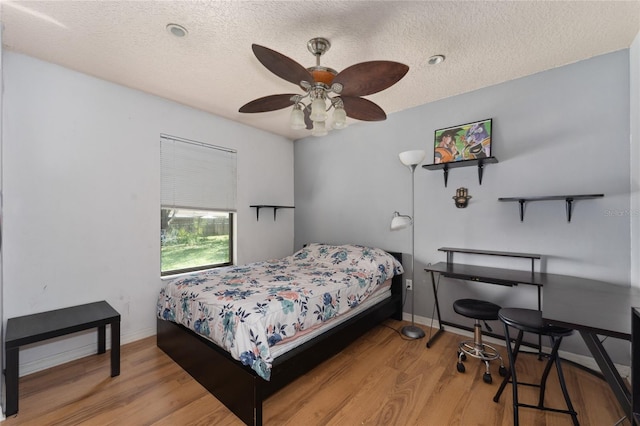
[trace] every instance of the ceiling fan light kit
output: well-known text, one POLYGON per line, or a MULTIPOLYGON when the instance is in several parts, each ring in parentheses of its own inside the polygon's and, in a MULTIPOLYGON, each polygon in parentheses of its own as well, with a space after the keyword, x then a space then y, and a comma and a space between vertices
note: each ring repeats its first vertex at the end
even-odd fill
POLYGON ((310 119, 314 122, 324 122, 328 117, 325 99, 320 95, 316 95, 311 104, 311 110, 310 119))
POLYGON ((297 130, 301 130, 306 128, 306 124, 304 120, 304 114, 302 108, 300 104, 295 104, 291 112, 290 119, 290 124, 291 128, 297 130))
POLYGON ((333 109, 331 128, 342 129, 347 127, 347 117, 364 121, 381 121, 386 119, 386 114, 378 105, 361 97, 384 90, 398 82, 409 70, 408 66, 397 62, 387 61, 370 61, 353 65, 340 72, 320 65, 320 57, 330 49, 331 45, 327 38, 318 37, 310 40, 307 44, 307 48, 316 58, 316 66, 306 68, 284 55, 265 47, 253 44, 252 49, 258 60, 269 70, 281 78, 297 85, 304 90, 304 94, 284 94, 272 95, 256 99, 244 105, 238 111, 242 113, 253 113, 273 111, 293 106, 289 121, 290 126, 294 129, 309 129, 314 136, 323 136, 328 133, 327 124, 329 117, 329 110, 333 109))
POLYGON ((324 121, 315 121, 313 122, 312 135, 315 136, 323 136, 327 134, 328 134, 328 130, 326 129, 326 125, 324 121))

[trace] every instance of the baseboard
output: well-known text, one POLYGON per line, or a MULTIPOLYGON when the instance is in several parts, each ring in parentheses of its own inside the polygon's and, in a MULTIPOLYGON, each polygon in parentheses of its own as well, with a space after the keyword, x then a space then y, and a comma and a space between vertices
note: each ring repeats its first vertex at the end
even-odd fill
MULTIPOLYGON (((54 354, 28 362, 20 363, 19 368, 19 373, 20 377, 40 371, 88 356, 96 354, 96 343, 92 343, 84 346, 74 348, 70 350, 54 354)), ((156 334, 155 327, 136 331, 135 333, 121 334, 121 345, 139 340, 156 334)), ((108 350, 111 346, 109 330, 107 328, 106 339, 106 346, 108 350)), ((45 345, 47 341, 43 341, 42 344, 45 345)))
MULTIPOLYGON (((591 357, 560 350, 559 353, 560 357, 574 363, 591 370, 602 373, 595 360, 591 357)), ((414 322, 418 324, 430 327, 437 328, 439 327, 439 323, 437 320, 420 316, 414 316, 414 322)), ((614 364, 622 378, 630 381, 631 371, 631 367, 626 365, 614 364)), ((467 337, 473 338, 473 333, 466 330, 450 326, 446 326, 447 331, 467 337)), ((504 340, 488 337, 482 337, 488 343, 505 347, 505 343, 504 340)), ((411 315, 403 311, 403 320, 407 321, 411 321, 411 315)), ((545 350, 549 350, 551 349, 545 346, 545 350)))
MULTIPOLYGON (((91 344, 60 353, 55 354, 29 362, 21 363, 19 367, 20 376, 31 374, 43 370, 78 359, 94 354, 96 350, 95 344, 91 344)), ((560 350, 559 353, 562 358, 575 363, 589 369, 600 372, 598 365, 592 357, 577 354, 560 350)), ((148 328, 121 335, 121 344, 127 344, 156 334, 156 328, 148 328)), ((415 323, 426 326, 439 327, 438 321, 427 317, 415 316, 414 319, 415 323)), ((614 364, 622 377, 630 380, 631 370, 630 366, 618 364, 614 364)), ((468 337, 473 337, 473 333, 469 331, 449 326, 446 326, 447 330, 460 335, 468 337)), ((487 342, 495 345, 506 346, 503 340, 490 337, 485 337, 487 342)), ((403 320, 407 321, 411 321, 411 315, 407 313, 403 313, 403 320)), ((110 348, 110 337, 107 331, 107 348, 110 348)))

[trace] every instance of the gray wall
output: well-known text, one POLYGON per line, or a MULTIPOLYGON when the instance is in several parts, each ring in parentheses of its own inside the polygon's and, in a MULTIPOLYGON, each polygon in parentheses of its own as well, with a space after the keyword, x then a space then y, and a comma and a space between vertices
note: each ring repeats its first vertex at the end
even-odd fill
MULTIPOLYGON (((448 188, 444 187, 442 171, 415 170, 416 314, 426 319, 433 316, 433 300, 430 282, 423 269, 426 264, 444 260, 444 255, 436 249, 442 246, 538 253, 546 257, 540 269, 551 273, 570 274, 629 286, 630 278, 630 145, 629 50, 623 50, 390 115, 386 122, 353 125, 342 131, 334 131, 322 139, 309 138, 295 142, 295 248, 311 241, 363 243, 403 252, 410 252, 410 230, 390 232, 389 225, 393 211, 410 212, 410 172, 398 160, 398 152, 411 149, 427 149, 426 163, 431 163, 433 133, 435 129, 493 117, 493 151, 500 163, 486 166, 482 186, 478 184, 477 168, 461 168, 450 171, 448 188), (604 193, 605 198, 576 202, 572 222, 567 224, 564 201, 547 201, 527 204, 524 222, 520 222, 517 203, 498 203, 498 197, 579 194, 604 193), (456 209, 452 199, 457 187, 467 187, 472 198, 467 209, 456 209)), ((535 307, 535 294, 532 289, 520 288, 515 289, 442 279, 441 284, 444 319, 455 319, 450 302, 459 297, 482 295, 504 305, 535 307)), ((526 269, 530 265, 523 261, 508 261, 502 258, 458 256, 457 260, 488 265, 526 269)), ((581 341, 574 337, 564 349, 586 354, 581 341)), ((618 362, 628 361, 628 350, 613 348, 618 362)))
MULTIPOLYGON (((237 263, 244 263, 289 255, 293 251, 294 229, 294 211, 282 209, 274 222, 268 210, 257 220, 252 204, 293 204, 293 144, 290 140, 140 92, 23 55, 5 51, 3 57, 4 101, 2 142, 3 224, 3 319, 92 301, 107 300, 122 316, 121 341, 125 343, 156 334, 155 309, 160 286, 160 133, 167 134, 236 149, 238 182, 236 225, 237 263)), ((95 331, 23 348, 20 355, 20 374, 25 374, 95 352, 95 331)))

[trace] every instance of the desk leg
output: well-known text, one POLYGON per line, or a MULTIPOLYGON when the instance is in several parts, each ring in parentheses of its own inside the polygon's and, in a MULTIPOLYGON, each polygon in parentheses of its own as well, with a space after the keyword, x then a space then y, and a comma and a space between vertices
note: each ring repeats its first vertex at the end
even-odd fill
POLYGON ((5 416, 8 417, 18 413, 18 404, 19 388, 18 384, 19 376, 19 347, 14 348, 6 348, 6 368, 5 372, 6 388, 6 405, 5 416))
POLYGON ((97 354, 101 354, 106 352, 106 325, 96 327, 98 328, 98 343, 97 354))
POLYGON ((444 331, 444 328, 441 321, 441 317, 440 312, 438 298, 437 289, 435 281, 434 272, 430 271, 431 278, 435 304, 438 323, 439 328, 435 334, 431 335, 431 328, 430 331, 430 336, 428 342, 426 343, 426 347, 429 348, 431 347, 431 343, 440 335, 440 333, 444 331))
POLYGON ((580 330, 581 335, 586 344, 597 363, 611 389, 612 389, 620 405, 623 409, 628 419, 633 423, 633 417, 630 393, 619 373, 596 334, 584 330, 580 330))
MULTIPOLYGON (((538 311, 542 311, 542 299, 541 290, 542 290, 541 286, 537 286, 537 305, 538 311)), ((542 360, 543 358, 542 339, 542 335, 538 333, 538 360, 542 360)))
POLYGON ((119 376, 120 372, 120 320, 119 319, 110 324, 111 330, 111 377, 119 376))

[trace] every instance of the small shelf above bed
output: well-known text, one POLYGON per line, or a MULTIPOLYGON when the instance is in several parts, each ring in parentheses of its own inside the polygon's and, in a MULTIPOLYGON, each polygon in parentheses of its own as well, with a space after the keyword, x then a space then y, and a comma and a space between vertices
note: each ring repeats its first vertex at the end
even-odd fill
POLYGON ((276 219, 276 213, 278 209, 286 208, 290 208, 291 209, 295 208, 294 206, 290 206, 272 205, 250 205, 251 208, 256 208, 256 212, 257 222, 259 219, 259 213, 261 208, 272 208, 273 210, 274 218, 274 222, 276 219))

